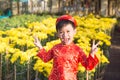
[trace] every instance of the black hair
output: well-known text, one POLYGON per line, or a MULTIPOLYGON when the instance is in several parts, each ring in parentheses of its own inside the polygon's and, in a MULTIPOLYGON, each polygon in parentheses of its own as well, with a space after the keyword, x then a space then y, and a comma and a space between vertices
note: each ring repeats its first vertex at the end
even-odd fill
POLYGON ((74 30, 75 28, 74 23, 72 21, 66 20, 63 20, 59 21, 56 25, 56 29, 57 31, 61 29, 63 26, 64 28, 64 24, 65 25, 71 24, 74 30))

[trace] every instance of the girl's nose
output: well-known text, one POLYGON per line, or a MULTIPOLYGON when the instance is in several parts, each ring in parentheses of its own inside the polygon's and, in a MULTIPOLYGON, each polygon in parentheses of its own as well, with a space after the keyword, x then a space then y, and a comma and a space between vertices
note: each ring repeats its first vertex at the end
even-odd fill
POLYGON ((69 34, 65 33, 64 32, 63 37, 67 37, 68 35, 69 34))

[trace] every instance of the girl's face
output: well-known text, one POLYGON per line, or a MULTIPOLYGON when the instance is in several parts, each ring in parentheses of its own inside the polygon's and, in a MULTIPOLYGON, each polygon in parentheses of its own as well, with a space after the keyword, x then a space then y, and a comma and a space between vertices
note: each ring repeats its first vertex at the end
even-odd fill
POLYGON ((73 38, 76 32, 76 31, 72 26, 71 24, 66 24, 68 25, 64 25, 59 31, 58 29, 58 36, 60 39, 62 43, 62 44, 67 45, 68 45, 73 42, 73 38))

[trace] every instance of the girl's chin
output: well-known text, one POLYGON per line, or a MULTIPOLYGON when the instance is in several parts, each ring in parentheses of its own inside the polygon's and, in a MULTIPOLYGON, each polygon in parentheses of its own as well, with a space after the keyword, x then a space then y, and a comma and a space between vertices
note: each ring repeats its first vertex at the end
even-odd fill
POLYGON ((71 42, 62 42, 63 45, 70 45, 71 42))

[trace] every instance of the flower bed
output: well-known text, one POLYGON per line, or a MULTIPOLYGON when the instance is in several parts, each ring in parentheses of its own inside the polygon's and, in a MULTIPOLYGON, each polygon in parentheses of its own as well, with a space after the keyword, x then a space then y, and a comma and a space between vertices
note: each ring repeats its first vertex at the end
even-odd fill
MULTIPOLYGON (((38 50, 34 45, 33 42, 34 41, 33 38, 34 35, 37 35, 46 49, 48 50, 54 45, 60 42, 59 38, 58 40, 55 34, 56 33, 55 26, 56 17, 48 16, 43 19, 42 17, 38 16, 40 19, 41 20, 37 20, 38 18, 36 17, 35 21, 29 21, 34 17, 29 16, 29 19, 18 22, 16 18, 16 22, 12 21, 11 20, 14 20, 14 17, 10 20, 12 22, 8 23, 9 25, 3 27, 0 31, 0 53, 2 56, 3 65, 5 62, 6 64, 4 65, 12 65, 12 70, 14 70, 14 76, 17 76, 17 72, 20 72, 22 68, 27 74, 24 78, 28 80, 34 77, 39 78, 40 76, 38 72, 40 72, 40 74, 45 76, 44 78, 48 76, 51 70, 52 66, 52 61, 51 61, 47 63, 42 62, 36 55, 38 50), (4 30, 4 27, 9 27, 9 29, 5 28, 4 30), (11 28, 12 27, 10 26, 15 27, 17 28, 11 28), (32 73, 30 73, 30 70, 32 70, 32 73), (13 22, 15 26, 13 26, 13 22), (32 75, 31 77, 29 76, 32 75)), ((98 17, 100 18, 93 17, 95 16, 91 14, 91 15, 84 17, 74 16, 76 19, 78 23, 77 32, 76 36, 75 34, 74 42, 82 48, 86 54, 87 55, 89 54, 91 47, 91 40, 95 39, 96 41, 100 41, 100 45, 97 54, 97 58, 98 56, 101 65, 99 66, 103 66, 105 64, 109 63, 108 57, 106 53, 111 43, 110 40, 111 39, 110 34, 114 24, 116 23, 116 20, 114 19, 108 18, 104 18, 98 17)), ((80 64, 78 69, 79 69, 78 79, 79 78, 81 78, 80 80, 87 78, 84 76, 85 75, 86 72, 85 68, 80 64), (84 75, 83 76, 79 75, 80 73, 84 74, 84 75)), ((91 80, 93 80, 94 74, 94 73, 97 69, 96 68, 91 71, 89 71, 89 76, 91 76, 91 80)), ((3 74, 7 73, 6 72, 3 67, 3 74)), ((17 77, 17 80, 21 79, 24 80, 21 78, 17 77)), ((6 20, 2 22, 6 22, 8 20, 6 20)), ((9 66, 6 68, 10 68, 9 66)), ((26 19, 26 15, 25 18, 23 19, 26 19)))

